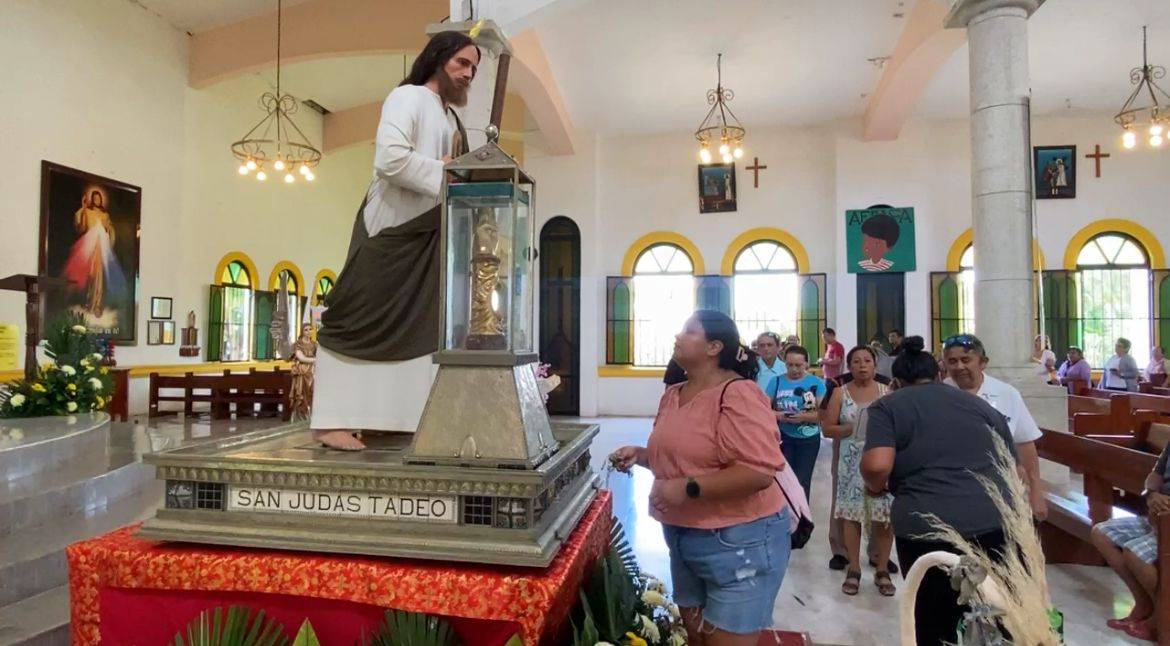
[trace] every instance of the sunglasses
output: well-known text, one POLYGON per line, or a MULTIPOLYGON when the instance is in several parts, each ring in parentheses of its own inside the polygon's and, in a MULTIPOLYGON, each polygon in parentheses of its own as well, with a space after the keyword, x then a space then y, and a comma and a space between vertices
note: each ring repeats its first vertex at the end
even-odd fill
POLYGON ((973 335, 967 334, 959 334, 947 338, 944 342, 943 346, 944 350, 954 347, 961 347, 968 350, 977 349, 982 349, 983 345, 981 341, 973 335))

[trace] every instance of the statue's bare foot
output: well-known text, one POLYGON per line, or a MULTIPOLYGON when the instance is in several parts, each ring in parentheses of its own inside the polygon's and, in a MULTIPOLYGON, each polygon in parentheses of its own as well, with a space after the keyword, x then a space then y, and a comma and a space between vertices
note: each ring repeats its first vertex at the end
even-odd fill
POLYGON ((339 430, 331 431, 313 431, 314 440, 318 441, 330 448, 347 451, 360 451, 367 447, 349 431, 339 430))

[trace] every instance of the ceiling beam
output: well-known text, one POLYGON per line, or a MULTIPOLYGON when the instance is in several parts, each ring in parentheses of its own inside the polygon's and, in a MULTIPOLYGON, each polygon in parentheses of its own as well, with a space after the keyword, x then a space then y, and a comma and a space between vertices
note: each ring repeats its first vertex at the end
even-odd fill
MULTIPOLYGON (((447 4, 439 0, 312 0, 283 10, 282 61, 286 62, 334 56, 373 53, 415 53, 427 43, 425 25, 443 20, 447 13, 447 4)), ((274 65, 276 57, 276 11, 191 35, 188 82, 191 87, 202 88, 234 76, 274 65)))
POLYGON ((863 119, 863 141, 895 140, 918 103, 926 87, 938 71, 966 40, 966 30, 947 30, 943 24, 948 11, 946 3, 935 0, 917 0, 908 15, 891 57, 885 64, 876 89, 870 96, 863 119))

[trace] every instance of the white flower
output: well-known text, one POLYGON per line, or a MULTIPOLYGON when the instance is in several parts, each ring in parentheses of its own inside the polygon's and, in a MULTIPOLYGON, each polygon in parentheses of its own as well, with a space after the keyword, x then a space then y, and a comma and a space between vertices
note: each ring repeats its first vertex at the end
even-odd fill
POLYGON ((84 367, 88 367, 91 365, 89 360, 88 358, 84 358, 80 360, 79 364, 84 367))
POLYGON ((68 376, 72 376, 76 375, 77 371, 73 366, 69 365, 63 365, 60 369, 64 374, 68 376))
POLYGON ((686 646, 687 643, 685 633, 681 633, 676 631, 671 634, 670 639, 670 646, 686 646))
POLYGON ((82 325, 76 325, 72 327, 72 331, 78 334, 84 334, 88 331, 86 327, 82 325))
POLYGON ((647 580, 646 589, 660 594, 665 595, 667 590, 665 585, 662 581, 652 577, 647 580))
POLYGON ((25 401, 25 397, 19 393, 12 396, 9 401, 13 408, 17 408, 21 406, 25 401))
POLYGON ((656 643, 661 640, 659 629, 650 618, 644 615, 639 615, 642 625, 641 632, 651 642, 656 643))
POLYGON ((614 645, 609 642, 603 641, 599 641, 593 646, 612 646, 614 645))
POLYGON ((668 603, 667 609, 672 619, 677 620, 681 618, 681 614, 678 605, 673 603, 668 603))
POLYGON ((662 594, 654 590, 647 589, 641 596, 642 601, 648 605, 656 607, 665 607, 668 602, 662 594))
POLYGON ((66 404, 66 408, 68 412, 74 412, 76 411, 78 407, 76 402, 71 401, 66 404))
POLYGON ((102 360, 103 356, 99 353, 93 353, 93 354, 89 356, 91 357, 93 361, 98 362, 102 360))
POLYGON ((99 379, 95 378, 91 378, 88 380, 91 387, 95 393, 102 391, 102 383, 99 379))

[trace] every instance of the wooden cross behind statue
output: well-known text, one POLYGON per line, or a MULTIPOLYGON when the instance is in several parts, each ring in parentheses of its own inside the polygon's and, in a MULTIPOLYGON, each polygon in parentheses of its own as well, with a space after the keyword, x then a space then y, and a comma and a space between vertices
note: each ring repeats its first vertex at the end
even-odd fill
POLYGON ((1086 154, 1084 157, 1094 159, 1095 163, 1095 178, 1101 178, 1101 159, 1110 157, 1112 155, 1105 153, 1106 154, 1101 153, 1099 144, 1095 144, 1095 152, 1092 154, 1086 154))
POLYGON ((768 168, 766 165, 760 165, 759 162, 758 157, 754 157, 754 162, 752 166, 746 166, 745 170, 753 171, 754 177, 754 188, 758 188, 758 181, 759 171, 768 168))
POLYGON ((41 296, 46 290, 63 287, 69 283, 68 279, 45 276, 17 274, 0 279, 0 290, 8 290, 25 292, 27 297, 26 306, 26 329, 25 379, 31 381, 35 379, 37 371, 37 361, 36 348, 40 341, 40 312, 41 296))

